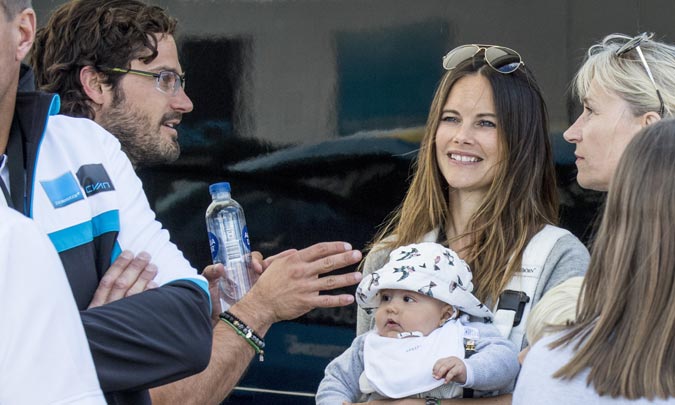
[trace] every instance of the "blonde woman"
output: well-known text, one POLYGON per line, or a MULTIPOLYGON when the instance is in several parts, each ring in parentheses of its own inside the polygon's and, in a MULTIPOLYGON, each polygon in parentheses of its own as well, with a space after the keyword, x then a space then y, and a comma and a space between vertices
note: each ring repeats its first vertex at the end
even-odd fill
POLYGON ((672 298, 675 291, 675 172, 675 120, 666 120, 647 127, 636 135, 627 147, 611 180, 605 211, 594 245, 592 258, 584 284, 576 323, 562 333, 543 339, 532 347, 523 366, 514 395, 514 404, 548 403, 552 404, 583 403, 603 404, 607 403, 656 404, 675 402, 675 304, 672 298))
POLYGON ((675 111, 675 46, 654 40, 652 34, 644 33, 634 37, 618 34, 607 35, 601 42, 590 47, 586 58, 575 78, 573 87, 584 108, 577 120, 564 134, 565 140, 576 145, 576 164, 578 171, 577 180, 582 187, 607 192, 610 179, 626 146, 639 130, 663 118, 672 116, 675 111))
MULTIPOLYGON (((535 80, 518 54, 511 49, 499 46, 464 45, 449 52, 442 62, 447 70, 436 91, 418 156, 413 180, 402 204, 375 239, 364 264, 364 273, 368 274, 384 265, 390 252, 397 247, 419 242, 439 242, 457 252, 473 270, 476 297, 495 311, 495 322, 504 336, 509 336, 519 349, 526 345, 524 333, 529 306, 537 302, 546 291, 568 278, 584 274, 589 260, 588 252, 581 242, 570 233, 554 226, 558 218, 558 199, 548 129, 546 108, 535 80)), ((356 333, 361 334, 372 328, 372 316, 359 309, 356 333)))

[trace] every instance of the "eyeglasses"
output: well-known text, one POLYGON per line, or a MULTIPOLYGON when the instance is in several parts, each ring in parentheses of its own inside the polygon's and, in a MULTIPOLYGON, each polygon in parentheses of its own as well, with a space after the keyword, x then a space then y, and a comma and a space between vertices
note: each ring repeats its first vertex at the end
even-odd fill
POLYGON ((480 51, 484 51, 484 58, 488 65, 499 73, 508 74, 515 72, 520 66, 524 64, 520 55, 515 50, 505 47, 493 45, 487 45, 472 44, 468 45, 463 45, 455 48, 446 54, 443 58, 443 67, 447 70, 452 70, 462 62, 475 57, 480 51))
POLYGON ((655 88, 660 104, 659 114, 662 118, 666 109, 662 97, 653 77, 652 73, 640 47, 640 45, 643 41, 650 40, 654 34, 645 32, 631 39, 617 50, 615 54, 618 58, 633 50, 636 50, 650 80, 655 88))
POLYGON ((153 77, 156 81, 156 88, 161 92, 174 96, 179 92, 180 88, 185 88, 185 82, 186 78, 185 73, 181 75, 173 71, 168 71, 164 70, 157 73, 133 69, 113 68, 103 68, 102 70, 113 73, 124 74, 133 74, 146 77, 153 77))

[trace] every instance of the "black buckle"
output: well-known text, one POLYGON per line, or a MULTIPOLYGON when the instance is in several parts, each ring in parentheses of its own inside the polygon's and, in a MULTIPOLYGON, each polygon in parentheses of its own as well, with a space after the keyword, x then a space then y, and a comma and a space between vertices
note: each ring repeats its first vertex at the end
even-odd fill
POLYGON ((525 292, 521 291, 509 290, 504 290, 500 296, 498 305, 497 310, 503 309, 515 311, 515 314, 513 326, 518 326, 521 321, 523 313, 525 308, 525 304, 529 302, 530 298, 525 292))

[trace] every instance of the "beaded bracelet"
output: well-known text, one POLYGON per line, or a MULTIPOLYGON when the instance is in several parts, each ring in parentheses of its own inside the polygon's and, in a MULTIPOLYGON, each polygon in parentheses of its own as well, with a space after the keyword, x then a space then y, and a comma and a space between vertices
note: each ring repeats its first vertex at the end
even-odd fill
POLYGON ((220 314, 220 318, 228 321, 244 333, 246 337, 252 340, 259 346, 263 348, 266 346, 262 338, 258 335, 249 327, 242 321, 234 315, 228 311, 225 311, 220 314))
POLYGON ((265 343, 263 339, 259 336, 249 327, 230 312, 226 311, 220 314, 219 318, 234 329, 236 333, 247 341, 259 356, 259 361, 264 361, 264 353, 265 343))

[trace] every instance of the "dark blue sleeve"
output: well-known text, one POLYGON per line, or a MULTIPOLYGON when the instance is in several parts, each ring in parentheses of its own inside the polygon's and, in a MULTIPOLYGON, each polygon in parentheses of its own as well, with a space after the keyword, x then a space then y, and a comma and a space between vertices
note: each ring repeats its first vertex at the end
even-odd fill
POLYGON ((212 329, 210 317, 209 299, 205 291, 191 281, 181 280, 96 308, 81 311, 81 316, 103 392, 141 390, 175 381, 199 372, 207 366, 210 358, 212 342, 212 329))

